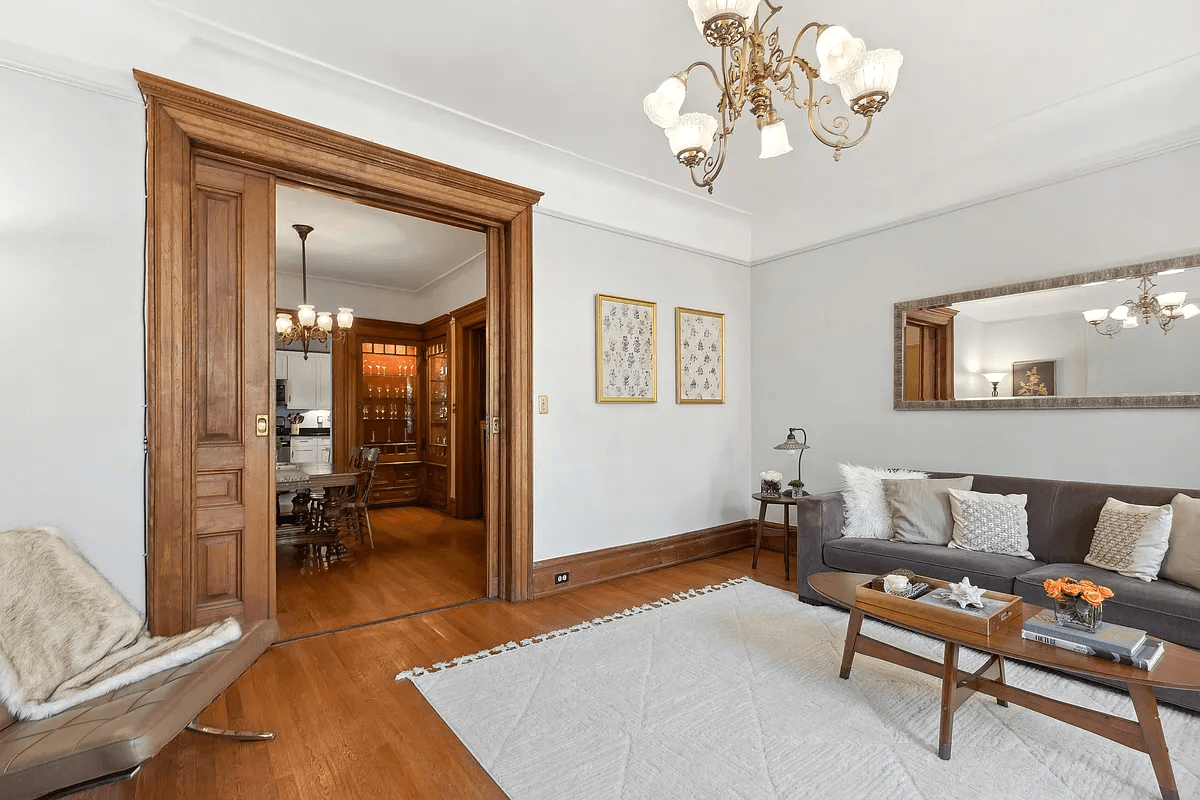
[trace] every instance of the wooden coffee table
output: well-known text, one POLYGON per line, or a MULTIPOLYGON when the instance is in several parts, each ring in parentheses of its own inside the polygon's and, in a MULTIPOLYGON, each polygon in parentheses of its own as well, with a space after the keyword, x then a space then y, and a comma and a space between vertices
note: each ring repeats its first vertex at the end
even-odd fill
POLYGON ((848 679, 856 652, 923 672, 942 680, 939 757, 950 759, 955 711, 976 691, 996 698, 1001 705, 1013 703, 1087 730, 1149 755, 1164 799, 1179 799, 1154 693, 1154 687, 1200 690, 1200 652, 1166 642, 1164 655, 1153 670, 1143 670, 1023 639, 1021 633, 1024 621, 1042 609, 1026 602, 1021 613, 988 636, 877 607, 856 605, 855 588, 876 576, 867 574, 827 572, 811 575, 807 582, 816 592, 834 604, 851 609, 840 676, 848 679), (1003 663, 1007 658, 1125 683, 1135 709, 1137 722, 1056 700, 1005 684, 1003 663), (942 664, 860 634, 861 625, 866 615, 945 642, 944 658, 942 664), (959 647, 967 647, 991 655, 984 665, 973 673, 958 669, 959 647))

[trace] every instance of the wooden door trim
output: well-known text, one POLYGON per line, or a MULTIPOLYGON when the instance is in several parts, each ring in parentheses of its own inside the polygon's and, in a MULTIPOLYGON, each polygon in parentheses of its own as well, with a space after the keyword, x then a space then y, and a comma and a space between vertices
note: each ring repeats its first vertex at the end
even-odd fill
POLYGON ((147 613, 151 630, 159 635, 187 630, 192 620, 188 595, 193 586, 190 544, 194 532, 195 500, 191 488, 196 470, 193 426, 196 404, 194 337, 195 296, 189 291, 192 160, 199 153, 251 167, 295 183, 330 188, 351 199, 484 230, 488 237, 489 415, 499 419, 501 459, 492 459, 488 477, 490 510, 489 527, 489 594, 516 601, 532 598, 532 212, 542 193, 422 158, 135 70, 134 75, 147 102, 147 382, 148 392, 147 613))

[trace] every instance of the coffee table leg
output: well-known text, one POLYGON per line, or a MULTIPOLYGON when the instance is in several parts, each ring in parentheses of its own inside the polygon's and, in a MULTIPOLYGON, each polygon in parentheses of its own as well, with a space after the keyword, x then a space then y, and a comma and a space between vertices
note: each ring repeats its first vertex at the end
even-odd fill
MULTIPOLYGON (((1005 674, 1005 662, 1003 657, 998 657, 996 668, 998 674, 995 678, 998 683, 1006 685, 1005 674)), ((996 701, 998 706, 1009 708, 1009 703, 1005 700, 997 698, 996 701)))
POLYGON ((1163 800, 1180 800, 1159 715, 1159 711, 1152 687, 1130 683, 1128 688, 1159 785, 1163 800))
POLYGON ((942 696, 939 748, 938 755, 943 760, 950 760, 952 743, 953 727, 958 670, 958 644, 946 641, 944 650, 942 696))
POLYGON ((864 617, 863 611, 851 609, 845 642, 843 658, 839 678, 848 679, 851 669, 855 652, 855 645, 864 617))
POLYGON ((760 551, 766 513, 768 505, 765 501, 760 501, 760 512, 757 524, 756 538, 752 563, 752 568, 756 569, 760 551))

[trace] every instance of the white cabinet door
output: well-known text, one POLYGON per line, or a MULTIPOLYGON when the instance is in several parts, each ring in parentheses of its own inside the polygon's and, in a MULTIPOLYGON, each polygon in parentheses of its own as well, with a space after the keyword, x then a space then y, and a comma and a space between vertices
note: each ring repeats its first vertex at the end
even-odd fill
POLYGON ((305 360, 302 353, 288 352, 288 370, 287 407, 293 409, 310 409, 318 407, 317 402, 317 388, 316 383, 317 367, 314 355, 310 355, 309 359, 305 360))
POLYGON ((290 457, 291 463, 315 463, 318 459, 318 447, 316 437, 298 437, 292 436, 290 444, 290 457))
POLYGON ((332 458, 331 441, 327 438, 323 438, 317 443, 316 454, 316 463, 332 464, 332 458))
POLYGON ((277 350, 275 356, 275 371, 277 380, 284 380, 288 378, 288 369, 289 361, 287 351, 277 350))
POLYGON ((316 371, 316 397, 317 401, 316 408, 331 409, 332 405, 332 391, 331 356, 327 354, 310 355, 310 359, 315 359, 316 371))

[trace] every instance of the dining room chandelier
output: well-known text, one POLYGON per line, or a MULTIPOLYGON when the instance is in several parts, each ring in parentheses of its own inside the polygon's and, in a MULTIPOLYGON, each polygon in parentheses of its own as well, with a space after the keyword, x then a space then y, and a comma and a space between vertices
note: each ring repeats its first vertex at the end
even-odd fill
POLYGON ((1142 275, 1141 279, 1141 296, 1135 300, 1128 300, 1111 310, 1104 308, 1094 309, 1082 312, 1086 320, 1101 335, 1111 338, 1123 330, 1138 327, 1140 316, 1147 325, 1154 320, 1166 335, 1179 319, 1189 319, 1200 314, 1200 309, 1193 303, 1185 304, 1187 292, 1181 291, 1151 295, 1150 290, 1156 286, 1150 275, 1142 275))
POLYGON ((664 129, 672 154, 689 169, 694 184, 711 192, 725 162, 729 136, 748 103, 761 134, 761 159, 771 158, 792 151, 786 128, 775 107, 772 89, 807 115, 808 126, 818 141, 834 149, 834 161, 839 161, 843 150, 854 147, 868 135, 874 117, 892 97, 903 58, 899 51, 887 49, 867 50, 862 39, 854 38, 842 27, 812 22, 802 27, 789 52, 779 46, 779 30, 765 32, 772 18, 783 8, 767 0, 687 0, 697 26, 709 44, 720 49, 720 70, 701 60, 669 78, 644 100, 643 108, 650 121, 664 129), (679 114, 686 97, 689 75, 698 67, 710 71, 718 88, 717 117, 701 112, 679 114), (816 78, 837 87, 853 114, 865 118, 860 132, 851 138, 851 121, 843 114, 827 120, 821 110, 832 102, 829 95, 817 96, 816 78), (815 49, 819 70, 797 54, 802 37, 815 30, 815 49), (760 5, 765 5, 769 12, 760 20, 760 5))
POLYGON ((302 302, 298 307, 295 322, 290 313, 276 313, 276 329, 279 342, 290 343, 300 339, 302 345, 303 359, 307 360, 310 344, 313 340, 324 343, 330 340, 339 341, 345 339, 345 330, 351 328, 353 323, 352 308, 340 307, 336 316, 337 330, 334 330, 334 320, 331 312, 317 312, 314 305, 308 304, 307 294, 306 241, 308 235, 315 229, 311 226, 302 224, 293 224, 293 228, 300 237, 302 249, 302 302))

